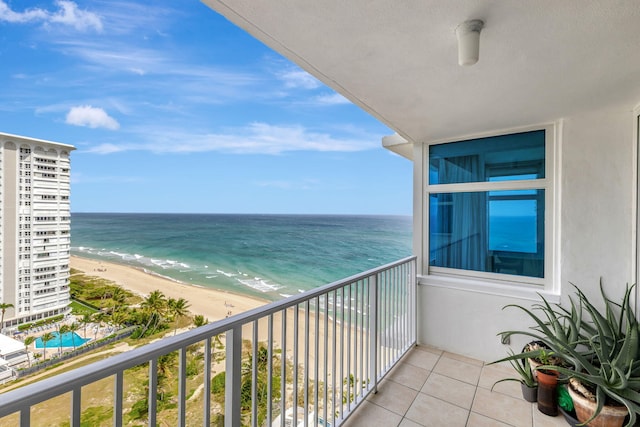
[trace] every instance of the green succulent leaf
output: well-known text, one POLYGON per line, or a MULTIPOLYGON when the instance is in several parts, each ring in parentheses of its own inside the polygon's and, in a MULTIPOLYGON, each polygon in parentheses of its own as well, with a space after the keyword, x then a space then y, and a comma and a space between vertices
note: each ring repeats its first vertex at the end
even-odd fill
POLYGON ((526 336, 543 343, 549 350, 541 349, 516 353, 510 351, 508 356, 495 362, 511 362, 519 373, 518 367, 524 367, 518 361, 530 358, 543 359, 547 352, 560 357, 567 364, 562 366, 546 365, 536 368, 554 370, 560 373, 562 377, 574 378, 585 384, 589 384, 595 389, 596 403, 596 410, 591 420, 598 415, 608 399, 625 406, 629 412, 628 426, 634 425, 640 410, 640 326, 632 305, 632 293, 635 285, 627 286, 622 299, 618 303, 608 297, 601 280, 600 285, 601 303, 593 304, 581 289, 573 285, 576 295, 568 298, 569 304, 568 308, 558 304, 551 304, 541 294, 539 303, 533 304, 530 309, 513 303, 503 308, 515 308, 526 313, 533 322, 533 326, 526 330, 520 331, 512 330, 499 334, 504 336, 519 335, 526 336))

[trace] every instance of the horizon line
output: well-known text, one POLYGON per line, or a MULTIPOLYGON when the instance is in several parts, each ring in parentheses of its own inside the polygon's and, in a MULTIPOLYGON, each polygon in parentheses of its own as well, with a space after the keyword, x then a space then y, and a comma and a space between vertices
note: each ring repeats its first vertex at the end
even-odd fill
POLYGON ((75 212, 70 212, 71 215, 78 214, 115 214, 148 215, 152 214, 157 215, 250 215, 273 216, 344 216, 393 216, 412 217, 412 214, 376 213, 270 213, 248 212, 131 212, 115 211, 111 212, 97 211, 77 211, 75 212))

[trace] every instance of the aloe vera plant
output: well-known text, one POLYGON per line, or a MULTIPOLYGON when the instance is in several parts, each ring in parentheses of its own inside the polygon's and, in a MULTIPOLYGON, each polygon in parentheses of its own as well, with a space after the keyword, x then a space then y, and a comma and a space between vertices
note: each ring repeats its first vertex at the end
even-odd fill
MULTIPOLYGON (((594 390, 596 409, 592 416, 585 424, 594 419, 601 411, 607 400, 614 401, 626 407, 629 413, 629 419, 626 426, 633 426, 640 411, 640 360, 638 360, 640 343, 639 324, 631 305, 630 297, 634 286, 628 286, 620 304, 608 298, 601 283, 600 289, 604 304, 604 311, 598 310, 581 290, 576 287, 577 301, 570 298, 571 307, 567 309, 556 304, 552 305, 542 296, 542 303, 534 305, 531 310, 518 305, 509 305, 505 307, 514 307, 524 311, 536 324, 527 331, 507 331, 499 334, 503 336, 524 335, 541 341, 554 353, 562 358, 570 366, 556 365, 547 365, 537 368, 555 370, 566 377, 576 379, 594 390)), ((499 361, 509 361, 539 356, 539 350, 513 354, 499 361)))
MULTIPOLYGON (((516 359, 511 359, 513 360, 508 360, 520 378, 506 378, 499 380, 495 382, 492 388, 497 384, 501 382, 508 381, 516 381, 520 382, 524 384, 528 387, 535 387, 537 383, 530 365, 528 359, 523 359, 520 361, 516 359)), ((511 350, 511 356, 516 355, 511 350)))

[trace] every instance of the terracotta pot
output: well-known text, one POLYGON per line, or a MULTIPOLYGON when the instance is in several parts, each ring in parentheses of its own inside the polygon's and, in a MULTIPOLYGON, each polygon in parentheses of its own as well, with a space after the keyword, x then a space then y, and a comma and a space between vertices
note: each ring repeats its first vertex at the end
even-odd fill
MULTIPOLYGON (((590 427, 621 427, 623 424, 628 413, 626 407, 622 406, 604 406, 598 416, 586 425, 590 427)), ((586 398, 581 394, 575 391, 571 385, 569 385, 568 390, 574 404, 574 406, 578 420, 582 423, 590 418, 596 409, 596 402, 590 400, 586 398)))
POLYGON ((538 370, 537 372, 536 368, 543 365, 534 359, 530 358, 529 357, 528 361, 533 374, 534 380, 535 378, 537 382, 537 376, 538 370))
POLYGON ((551 416, 557 416, 558 412, 557 405, 557 392, 558 372, 549 370, 537 370, 538 374, 537 377, 539 386, 538 387, 538 410, 544 414, 551 416))

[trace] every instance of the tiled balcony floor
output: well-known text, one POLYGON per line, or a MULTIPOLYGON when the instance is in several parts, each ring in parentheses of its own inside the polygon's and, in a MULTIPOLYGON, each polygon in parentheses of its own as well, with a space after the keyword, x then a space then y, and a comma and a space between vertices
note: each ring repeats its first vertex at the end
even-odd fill
POLYGON ((508 366, 485 365, 480 361, 422 346, 418 346, 411 350, 402 360, 384 379, 378 389, 378 393, 369 397, 344 425, 350 427, 366 426, 371 427, 415 427, 419 426, 440 427, 501 427, 505 426, 526 427, 564 427, 569 426, 562 416, 550 417, 539 412, 536 405, 523 401, 519 383, 512 381, 500 383, 491 391, 492 386, 496 380, 514 376, 515 372, 508 366))

